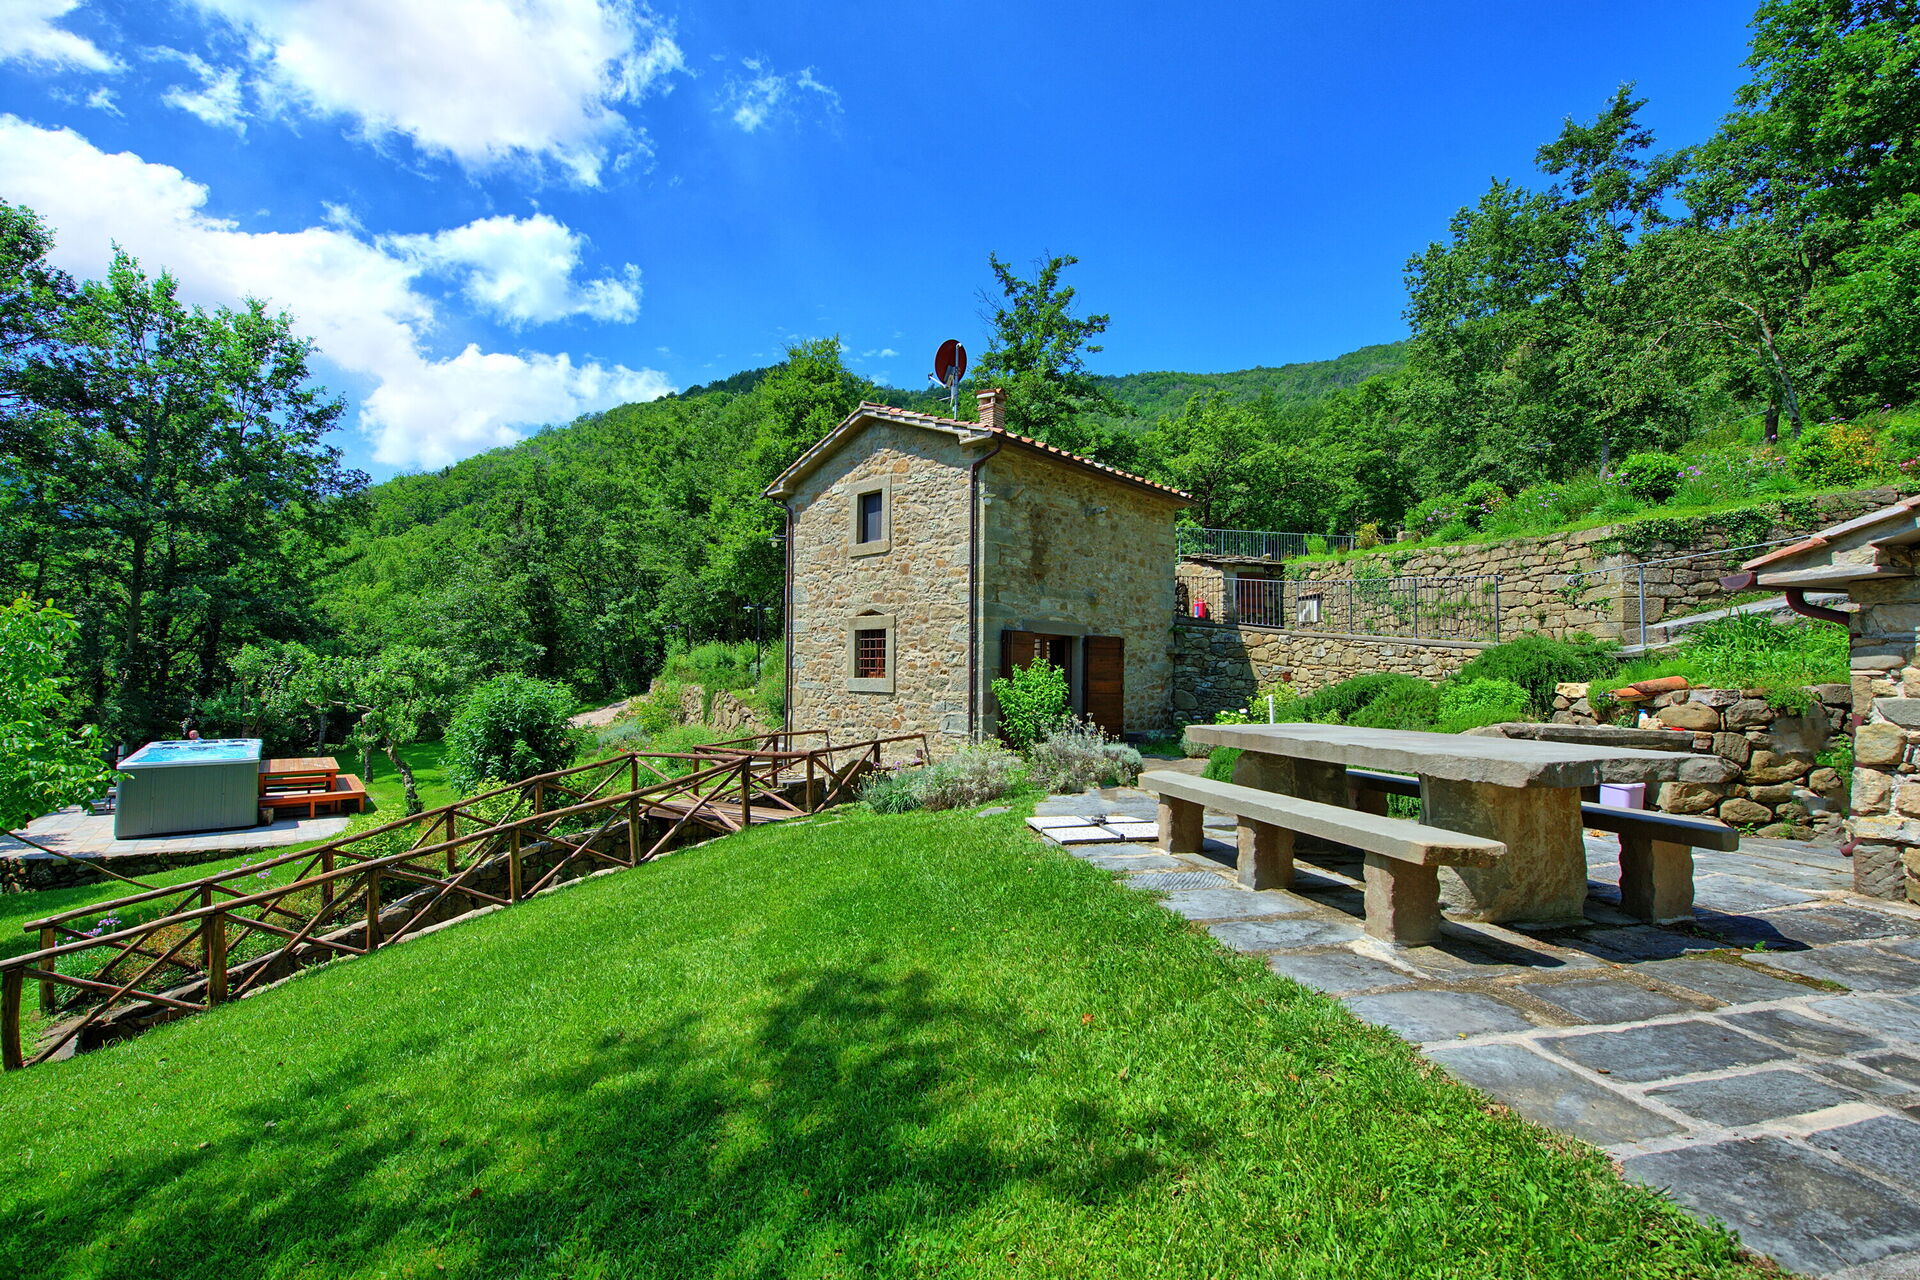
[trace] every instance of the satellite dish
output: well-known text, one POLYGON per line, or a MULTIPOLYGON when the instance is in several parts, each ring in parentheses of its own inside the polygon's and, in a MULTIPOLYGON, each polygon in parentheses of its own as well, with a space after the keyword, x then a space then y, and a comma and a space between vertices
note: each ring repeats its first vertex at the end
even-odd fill
POLYGON ((966 350, 956 339, 947 339, 938 349, 935 359, 935 380, 943 386, 952 387, 964 376, 968 366, 966 350))
POLYGON ((950 403, 950 411, 957 412, 958 385, 967 370, 967 357, 965 349, 957 339, 948 339, 941 344, 936 353, 932 379, 947 390, 950 403))

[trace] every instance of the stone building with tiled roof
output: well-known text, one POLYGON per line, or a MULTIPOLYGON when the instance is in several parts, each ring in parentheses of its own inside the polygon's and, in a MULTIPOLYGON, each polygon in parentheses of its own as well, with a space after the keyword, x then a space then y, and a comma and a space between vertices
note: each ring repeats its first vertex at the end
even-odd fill
POLYGON ((790 728, 935 735, 936 750, 993 735, 998 724, 991 680, 1041 656, 1066 670, 1076 710, 1112 733, 1159 734, 1172 725, 1169 623, 1174 610, 1175 515, 1190 499, 1184 493, 1005 430, 1000 392, 982 392, 977 424, 865 402, 779 476, 765 492, 787 508, 787 723, 790 728))

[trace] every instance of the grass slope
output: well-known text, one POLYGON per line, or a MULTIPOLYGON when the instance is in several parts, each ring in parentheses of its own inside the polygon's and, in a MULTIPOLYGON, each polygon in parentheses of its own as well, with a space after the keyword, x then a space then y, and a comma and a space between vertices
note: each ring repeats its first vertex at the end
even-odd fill
POLYGON ((0 1274, 85 1277, 378 1276, 696 1277, 968 1276, 1756 1277, 1725 1237, 1695 1226, 1652 1193, 1618 1182, 1600 1155, 1561 1144, 1426 1070, 1407 1046, 1202 936, 1103 874, 1035 843, 1012 816, 835 817, 754 831, 303 977, 278 990, 92 1056, 0 1079, 0 1274))

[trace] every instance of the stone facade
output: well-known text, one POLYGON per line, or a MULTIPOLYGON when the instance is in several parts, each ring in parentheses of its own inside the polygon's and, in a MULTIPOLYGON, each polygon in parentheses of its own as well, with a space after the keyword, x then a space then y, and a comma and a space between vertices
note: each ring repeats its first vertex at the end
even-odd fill
POLYGON ((790 686, 788 720, 790 727, 876 735, 926 731, 964 740, 968 731, 968 637, 969 469, 980 453, 948 434, 876 419, 842 443, 827 463, 801 479, 790 500, 790 686), (849 635, 862 615, 892 632, 893 689, 850 690, 849 635), (875 554, 854 554, 852 496, 869 481, 887 482, 889 549, 875 554))
POLYGON ((1172 670, 1167 637, 1173 610, 1174 517, 1186 496, 1007 433, 999 427, 997 393, 985 394, 980 425, 865 404, 767 490, 789 509, 789 727, 847 734, 929 733, 936 752, 994 734, 992 680, 1001 674, 1003 634, 1032 633, 1069 646, 1077 705, 1089 698, 1079 666, 1093 636, 1121 640, 1124 731, 1158 735, 1168 729, 1172 670), (885 677, 862 679, 855 671, 854 633, 886 633, 885 677), (879 494, 880 538, 856 527, 863 495, 879 494))
POLYGON ((1920 657, 1916 657, 1916 637, 1920 637, 1920 585, 1910 578, 1855 582, 1849 592, 1860 608, 1855 615, 1851 662, 1856 728, 1851 818, 1856 886, 1864 893, 1920 903, 1920 751, 1920 657))
POLYGON ((1130 730, 1158 733, 1169 727, 1169 693, 1174 678, 1168 636, 1174 601, 1171 567, 1177 559, 1174 526, 1166 499, 1116 484, 1096 474, 1063 467, 1044 456, 1007 452, 996 455, 983 472, 985 536, 981 618, 985 648, 993 660, 982 665, 986 680, 999 673, 999 636, 1006 630, 1073 635, 1116 635, 1124 639, 1126 724, 1130 730))
MULTIPOLYGON (((1828 684, 1808 687, 1804 711, 1774 709, 1758 692, 1729 689, 1694 689, 1662 694, 1646 703, 1647 728, 1684 740, 1694 753, 1717 755, 1739 769, 1738 775, 1718 784, 1695 781, 1667 783, 1647 797, 1648 807, 1678 814, 1712 816, 1763 836, 1802 839, 1840 835, 1848 800, 1849 780, 1817 760, 1822 753, 1847 744, 1853 694, 1847 685, 1828 684)), ((1596 726, 1584 683, 1558 685, 1553 721, 1559 724, 1596 726)))

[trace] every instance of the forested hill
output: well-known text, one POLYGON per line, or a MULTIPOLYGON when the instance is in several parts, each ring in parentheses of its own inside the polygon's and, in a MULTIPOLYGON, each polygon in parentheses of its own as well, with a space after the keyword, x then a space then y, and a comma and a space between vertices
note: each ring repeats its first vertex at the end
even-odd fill
MULTIPOLYGON (((1096 421, 1144 428, 1158 418, 1178 412, 1194 396, 1219 390, 1235 403, 1251 402, 1269 394, 1277 406, 1301 406, 1399 368, 1407 358, 1405 341, 1365 346, 1335 358, 1217 373, 1156 371, 1114 375, 1094 375, 1090 382, 1131 412, 1131 417, 1091 415, 1096 421)), ((874 398, 885 403, 927 412, 940 412, 946 403, 944 394, 925 388, 880 387, 875 388, 874 398)), ((689 397, 715 392, 741 393, 753 390, 770 370, 758 368, 690 388, 679 395, 689 397)))

